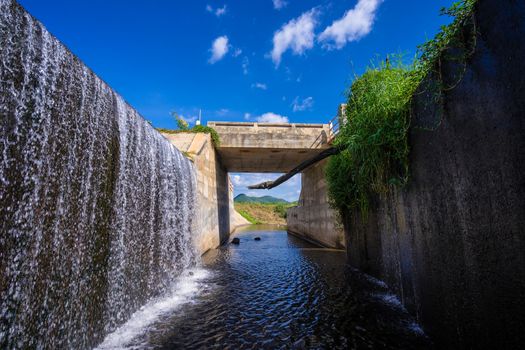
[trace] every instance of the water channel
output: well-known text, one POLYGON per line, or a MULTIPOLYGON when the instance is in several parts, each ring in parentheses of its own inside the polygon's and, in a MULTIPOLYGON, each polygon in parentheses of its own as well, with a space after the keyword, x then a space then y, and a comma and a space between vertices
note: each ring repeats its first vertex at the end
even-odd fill
POLYGON ((201 266, 190 271, 174 285, 173 293, 169 297, 153 301, 134 314, 128 322, 106 338, 100 349, 201 349, 276 349, 280 348, 315 349, 423 349, 432 348, 431 343, 417 324, 407 313, 398 301, 381 282, 346 266, 344 251, 319 248, 295 237, 278 227, 252 226, 243 229, 235 235, 241 240, 239 245, 229 244, 204 254, 201 266))

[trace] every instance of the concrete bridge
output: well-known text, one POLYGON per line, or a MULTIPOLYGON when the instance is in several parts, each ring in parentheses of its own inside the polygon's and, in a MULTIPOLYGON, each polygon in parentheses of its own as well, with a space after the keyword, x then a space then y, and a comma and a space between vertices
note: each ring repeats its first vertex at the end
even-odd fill
MULTIPOLYGON (((198 207, 200 221, 204 227, 197 230, 202 235, 197 240, 201 251, 205 251, 227 240, 231 231, 239 224, 246 223, 236 213, 233 206, 233 188, 227 172, 286 173, 302 162, 315 156, 329 147, 337 128, 334 123, 320 124, 266 123, 228 122, 211 121, 207 124, 219 133, 220 146, 216 147, 212 144, 210 135, 205 134, 183 133, 163 134, 169 141, 193 160, 197 171, 198 207)), ((335 213, 329 206, 324 172, 326 162, 323 161, 302 172, 302 185, 299 206, 290 210, 287 221, 289 231, 304 238, 328 247, 337 248, 344 248, 344 233, 338 224, 335 213)))
POLYGON ((331 138, 330 124, 304 124, 282 123, 257 123, 235 122, 208 122, 208 126, 214 128, 220 136, 221 144, 217 149, 223 166, 230 172, 255 172, 259 173, 270 172, 288 172, 299 163, 316 155, 321 151, 329 147, 328 142, 331 138))

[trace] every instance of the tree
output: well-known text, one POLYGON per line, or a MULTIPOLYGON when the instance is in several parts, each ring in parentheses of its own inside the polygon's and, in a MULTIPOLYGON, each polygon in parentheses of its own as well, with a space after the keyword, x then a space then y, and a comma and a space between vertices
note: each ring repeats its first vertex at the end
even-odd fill
POLYGON ((187 121, 185 120, 180 116, 179 116, 177 112, 171 112, 171 115, 175 118, 177 125, 178 129, 181 130, 185 131, 189 130, 189 125, 187 121))

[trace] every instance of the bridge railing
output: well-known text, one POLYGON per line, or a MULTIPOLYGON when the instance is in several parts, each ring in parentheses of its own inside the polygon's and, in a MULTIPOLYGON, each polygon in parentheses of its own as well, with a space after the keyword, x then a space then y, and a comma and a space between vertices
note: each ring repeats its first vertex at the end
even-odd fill
POLYGON ((320 133, 319 135, 313 143, 311 147, 312 148, 316 148, 322 145, 323 144, 331 144, 339 132, 340 128, 340 118, 341 117, 337 116, 333 118, 332 118, 328 124, 329 127, 328 132, 328 136, 327 134, 326 137, 322 137, 326 135, 324 133, 320 133))
POLYGON ((340 129, 340 118, 339 116, 335 116, 329 123, 329 130, 328 143, 332 143, 337 134, 339 133, 340 129))

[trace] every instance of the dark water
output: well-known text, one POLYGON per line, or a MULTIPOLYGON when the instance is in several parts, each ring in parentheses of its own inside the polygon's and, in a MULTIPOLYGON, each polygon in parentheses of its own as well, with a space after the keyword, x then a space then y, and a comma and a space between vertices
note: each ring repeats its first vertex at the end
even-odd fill
POLYGON ((124 345, 130 348, 181 349, 207 348, 228 349, 292 348, 335 349, 357 348, 420 349, 430 348, 429 342, 417 324, 407 314, 397 301, 379 281, 345 267, 345 252, 321 249, 289 235, 284 231, 274 228, 251 227, 237 235, 241 241, 239 247, 231 244, 205 254, 203 264, 206 275, 199 280, 199 290, 195 296, 186 299, 171 311, 160 315, 157 320, 140 331, 140 335, 131 342, 111 345, 107 344, 107 349, 124 345), (253 241, 256 236, 261 237, 261 241, 253 241))

